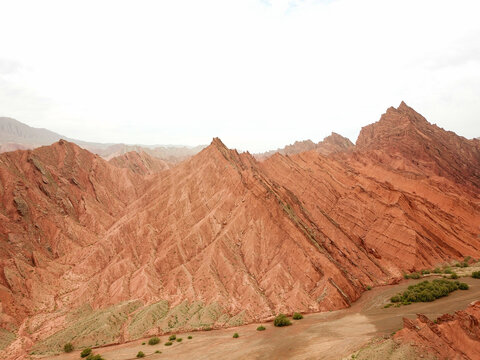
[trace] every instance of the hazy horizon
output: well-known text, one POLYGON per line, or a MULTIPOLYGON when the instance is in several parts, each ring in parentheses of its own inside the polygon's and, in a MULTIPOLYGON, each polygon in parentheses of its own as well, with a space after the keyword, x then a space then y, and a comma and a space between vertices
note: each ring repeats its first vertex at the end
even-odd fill
POLYGON ((213 137, 219 137, 229 147, 256 153, 276 149, 308 138, 317 143, 334 131, 355 141, 362 126, 376 122, 389 106, 397 107, 403 100, 432 123, 470 139, 480 136, 480 41, 480 24, 476 18, 480 7, 476 1, 450 2, 446 1, 316 0, 246 0, 242 2, 209 0, 204 2, 184 1, 159 3, 154 1, 125 2, 111 1, 102 2, 32 1, 2 2, 0 27, 0 116, 11 117, 32 127, 45 128, 71 138, 92 142, 152 145, 178 145, 193 146, 209 144, 213 137))

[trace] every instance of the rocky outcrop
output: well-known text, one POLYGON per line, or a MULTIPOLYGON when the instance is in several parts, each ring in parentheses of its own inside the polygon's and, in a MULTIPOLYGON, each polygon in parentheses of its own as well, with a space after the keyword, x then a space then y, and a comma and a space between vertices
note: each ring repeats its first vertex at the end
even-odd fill
POLYGON ((416 345, 414 346, 436 356, 439 359, 475 360, 479 358, 480 350, 480 301, 476 301, 469 306, 466 310, 456 312, 454 315, 446 314, 432 321, 425 316, 419 314, 416 320, 411 320, 404 318, 404 328, 395 334, 394 338, 397 342, 416 345))

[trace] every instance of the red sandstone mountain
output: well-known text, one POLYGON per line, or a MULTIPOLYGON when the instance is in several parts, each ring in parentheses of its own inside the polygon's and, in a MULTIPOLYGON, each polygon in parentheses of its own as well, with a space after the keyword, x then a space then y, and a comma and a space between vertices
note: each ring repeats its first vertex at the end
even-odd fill
POLYGON ((319 153, 326 156, 327 155, 347 150, 355 146, 353 144, 349 139, 342 136, 333 132, 332 134, 317 144, 310 140, 300 141, 296 141, 293 145, 288 145, 281 149, 274 150, 259 154, 255 154, 256 159, 265 159, 277 153, 284 155, 292 155, 307 151, 314 150, 319 153))
POLYGON ((476 301, 469 306, 465 311, 459 311, 452 315, 446 314, 440 317, 434 322, 430 320, 425 316, 420 314, 416 320, 404 319, 404 328, 395 334, 395 340, 405 343, 412 344, 416 347, 434 355, 441 360, 455 359, 470 360, 475 360, 479 358, 480 350, 480 301, 476 301))
MULTIPOLYGON (((403 271, 417 270, 466 256, 480 257, 480 244, 478 224, 480 198, 475 173, 480 164, 477 144, 431 125, 403 103, 398 109, 390 108, 374 126, 362 129, 356 148, 324 156, 315 149, 291 156, 277 154, 260 163, 250 154, 227 149, 219 139, 190 159, 164 170, 145 156, 133 154, 108 162, 66 141, 31 151, 18 151, 0 155, 0 274, 1 326, 18 336, 7 348, 5 358, 31 350, 58 350, 63 343, 73 339, 76 346, 85 346, 95 339, 100 343, 115 342, 173 329, 209 326, 226 326, 268 318, 279 312, 332 310, 348 306, 359 297, 366 287, 399 281, 403 271), (91 326, 106 313, 113 314, 99 326, 91 326), (435 149, 454 152, 442 157, 435 149), (442 169, 449 160, 454 162, 448 171, 442 169)), ((352 146, 334 136, 326 142, 345 148, 352 146)))
POLYGON ((132 151, 119 156, 113 158, 109 160, 109 163, 117 167, 122 168, 128 168, 133 172, 137 174, 144 175, 156 173, 168 169, 171 165, 164 161, 158 158, 153 157, 149 155, 145 152, 140 152, 132 151))

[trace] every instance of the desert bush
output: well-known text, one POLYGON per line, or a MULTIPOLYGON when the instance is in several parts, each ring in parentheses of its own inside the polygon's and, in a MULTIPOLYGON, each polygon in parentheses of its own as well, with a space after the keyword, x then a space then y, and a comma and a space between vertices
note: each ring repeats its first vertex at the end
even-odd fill
POLYGON ((425 269, 421 271, 422 275, 430 274, 432 272, 430 270, 426 269, 425 269))
POLYGON ((366 285, 366 290, 371 290, 372 288, 369 284, 367 287, 366 285))
POLYGON ((460 283, 458 288, 461 290, 467 290, 469 289, 469 285, 465 283, 460 283))
POLYGON ((452 274, 453 271, 452 270, 450 267, 446 267, 448 268, 445 268, 443 272, 445 273, 443 274, 452 274))
POLYGON ((233 338, 238 338, 239 336, 239 334, 238 333, 234 333, 233 336, 233 338))
POLYGON ((422 276, 417 272, 413 272, 415 273, 411 273, 409 277, 409 278, 414 279, 418 279, 422 276))
POLYGON ((184 339, 180 338, 177 338, 176 341, 178 342, 180 342, 184 339))
POLYGON ((139 351, 136 356, 137 358, 141 358, 145 357, 145 354, 141 351, 139 351))
POLYGON ((295 320, 298 320, 303 319, 303 315, 301 313, 295 312, 297 313, 294 313, 292 318, 295 320))
POLYGON ((480 271, 477 271, 472 273, 472 277, 476 279, 480 279, 480 271))
POLYGON ((174 334, 170 336, 169 339, 171 341, 176 340, 176 335, 174 334))
POLYGON ((460 277, 454 272, 452 272, 452 274, 450 276, 451 279, 457 279, 460 277))
POLYGON ((92 353, 92 349, 90 348, 86 348, 84 349, 83 349, 80 355, 83 359, 84 358, 88 356, 92 353))
POLYGON ((154 352, 160 354, 162 352, 158 350, 154 352))
POLYGON ((171 346, 172 344, 172 342, 170 341, 167 342, 163 345, 167 346, 171 346))
POLYGON ((274 320, 274 326, 279 327, 287 326, 291 325, 291 321, 287 318, 287 316, 283 314, 279 314, 274 320))
POLYGON ((442 270, 438 267, 436 267, 433 271, 433 273, 438 274, 442 273, 442 270))
POLYGON ((155 345, 159 343, 160 343, 160 339, 157 337, 153 337, 149 339, 148 344, 151 345, 155 345))
POLYGON ((74 349, 73 345, 71 344, 73 343, 66 343, 64 346, 64 352, 69 353, 73 351, 74 349))
POLYGON ((88 360, 104 360, 104 358, 99 354, 93 355, 95 354, 91 354, 85 359, 88 360))
POLYGON ((266 328, 262 325, 256 328, 258 329, 255 330, 260 331, 264 331, 266 328))
POLYGON ((188 336, 188 339, 192 339, 192 336, 188 336))
POLYGON ((142 345, 146 345, 146 343, 144 342, 142 342, 142 345))
POLYGON ((408 305, 414 302, 431 302, 438 298, 446 296, 451 292, 461 288, 465 288, 465 285, 461 285, 458 281, 451 281, 443 279, 436 279, 431 282, 425 281, 410 286, 402 293, 397 294, 391 297, 390 301, 397 304, 408 305))

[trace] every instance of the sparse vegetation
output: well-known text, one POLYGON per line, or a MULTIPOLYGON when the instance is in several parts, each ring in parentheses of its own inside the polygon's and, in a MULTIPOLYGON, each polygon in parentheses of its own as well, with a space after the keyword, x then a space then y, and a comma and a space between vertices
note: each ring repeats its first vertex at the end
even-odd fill
POLYGON ((234 333, 233 336, 233 338, 238 338, 239 336, 239 334, 238 333, 234 333))
POLYGON ((436 267, 433 271, 433 273, 437 274, 441 274, 442 272, 442 270, 438 267, 436 267))
POLYGON ((454 272, 452 272, 452 274, 450 276, 451 279, 457 279, 460 277, 454 272))
POLYGON ((172 342, 170 341, 167 342, 163 345, 167 346, 171 346, 172 344, 172 342))
POLYGON ((146 343, 144 342, 142 342, 142 345, 146 345, 146 343))
POLYGON ((431 271, 427 269, 425 269, 421 271, 421 273, 422 275, 426 275, 431 273, 431 271))
POLYGON ((141 351, 139 351, 136 356, 137 358, 141 358, 145 357, 145 354, 141 351))
POLYGON ((480 271, 476 271, 472 273, 472 277, 476 279, 480 279, 480 271))
POLYGON ((303 315, 300 313, 296 312, 294 313, 292 318, 295 320, 299 320, 303 319, 303 315))
POLYGON ((180 342, 184 339, 180 338, 177 338, 176 341, 178 342, 180 342))
POLYGON ((279 314, 274 320, 274 326, 279 327, 287 326, 291 325, 291 321, 287 318, 287 316, 283 314, 279 314))
POLYGON ((452 270, 450 267, 448 267, 444 269, 443 272, 445 274, 452 274, 453 271, 452 270))
POLYGON ((443 279, 436 279, 431 282, 425 281, 409 286, 407 290, 392 297, 390 301, 399 305, 408 305, 414 302, 431 302, 438 298, 446 296, 450 293, 458 289, 463 289, 467 290, 469 285, 455 281, 451 281, 443 279), (465 284, 467 287, 466 289, 465 289, 465 284))
POLYGON ((188 336, 188 339, 192 339, 192 336, 188 336))
POLYGON ((373 288, 369 285, 367 285, 366 288, 366 290, 370 290, 373 288))
POLYGON ((160 354, 162 352, 158 350, 154 352, 160 354))
POLYGON ((82 351, 80 355, 83 359, 84 358, 88 356, 92 353, 92 349, 90 348, 86 348, 83 350, 82 351))
POLYGON ((263 331, 267 329, 262 325, 256 328, 258 329, 255 330, 259 331, 263 331))
POLYGON ((171 341, 172 341, 176 340, 176 335, 174 334, 170 336, 169 339, 171 341))
POLYGON ((64 352, 69 353, 73 351, 74 349, 73 345, 71 344, 73 343, 67 343, 66 345, 65 343, 63 350, 64 348, 64 352))
POLYGON ((149 339, 148 344, 151 345, 155 345, 159 343, 160 343, 160 339, 157 337, 153 337, 149 339))
POLYGON ((403 275, 405 279, 418 279, 422 276, 417 272, 414 272, 410 274, 406 274, 406 273, 403 275))

